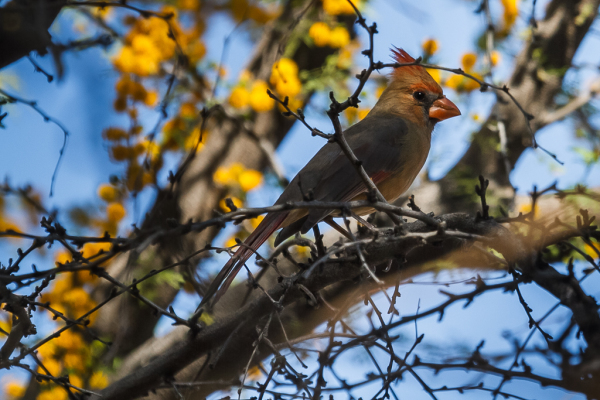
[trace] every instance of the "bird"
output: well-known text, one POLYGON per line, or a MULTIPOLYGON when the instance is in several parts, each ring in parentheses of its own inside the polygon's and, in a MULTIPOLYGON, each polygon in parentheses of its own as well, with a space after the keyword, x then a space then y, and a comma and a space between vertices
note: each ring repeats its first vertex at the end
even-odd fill
MULTIPOLYGON (((442 89, 423 66, 417 64, 395 68, 390 77, 390 82, 366 117, 346 130, 344 134, 348 144, 385 199, 389 202, 396 200, 409 188, 426 161, 430 148, 432 131, 438 122, 461 115, 457 106, 444 96, 442 89)), ((355 168, 336 142, 327 142, 292 180, 274 204, 278 205, 305 200, 307 192, 315 200, 330 202, 342 202, 368 199, 368 190, 355 168)), ((208 303, 214 304, 224 294, 243 265, 276 230, 282 228, 275 240, 275 246, 299 232, 304 234, 326 218, 336 215, 336 210, 318 209, 295 209, 279 212, 270 212, 237 250, 213 280, 204 294, 199 308, 208 303)), ((393 59, 400 64, 417 62, 405 50, 395 47, 391 49, 393 59)), ((373 213, 373 208, 360 208, 352 211, 359 216, 373 213)))

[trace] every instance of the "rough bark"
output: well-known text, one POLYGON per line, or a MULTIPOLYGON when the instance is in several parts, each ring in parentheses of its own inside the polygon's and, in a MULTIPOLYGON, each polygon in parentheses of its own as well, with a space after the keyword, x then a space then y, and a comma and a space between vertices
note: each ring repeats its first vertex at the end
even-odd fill
POLYGON ((9 1, 4 7, 0 8, 0 69, 14 62, 27 55, 34 50, 41 54, 45 54, 47 46, 51 44, 51 36, 48 30, 66 2, 62 0, 51 1, 41 0, 9 1))

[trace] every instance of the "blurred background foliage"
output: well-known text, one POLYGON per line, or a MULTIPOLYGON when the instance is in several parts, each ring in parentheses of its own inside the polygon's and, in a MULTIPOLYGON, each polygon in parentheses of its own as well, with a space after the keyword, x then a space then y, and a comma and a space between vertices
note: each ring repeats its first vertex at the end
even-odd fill
MULTIPOLYGON (((113 165, 90 172, 81 158, 53 171, 48 160, 56 161, 57 153, 43 149, 43 180, 36 178, 36 156, 25 161, 30 166, 15 180, 9 171, 0 190, 0 230, 2 234, 2 264, 7 266, 25 241, 12 233, 40 232, 39 220, 51 215, 73 234, 102 237, 129 236, 146 223, 155 201, 175 183, 174 175, 188 158, 216 157, 211 153, 203 155, 218 131, 204 122, 210 110, 218 109, 241 126, 264 115, 284 110, 267 94, 267 88, 281 98, 288 97, 291 110, 302 108, 327 130, 323 117, 318 116, 325 108, 329 90, 342 100, 352 93, 365 60, 361 53, 367 46, 365 34, 357 30, 355 11, 347 0, 170 0, 109 3, 68 1, 50 29, 55 42, 47 50, 0 70, 0 116, 3 129, 0 135, 27 135, 15 121, 37 118, 27 113, 31 109, 50 123, 41 127, 50 131, 52 123, 65 124, 64 116, 93 121, 93 129, 68 128, 69 141, 61 157, 74 153, 89 154, 74 137, 95 135, 92 151, 108 155, 113 165), (98 85, 82 84, 84 94, 90 98, 59 104, 65 112, 60 120, 40 106, 47 91, 27 86, 25 70, 34 69, 36 75, 62 91, 80 68, 87 68, 84 58, 109 65, 98 71, 108 77, 98 85), (266 67, 258 61, 266 27, 284 23, 276 60, 266 67), (85 187, 94 187, 95 197, 77 195, 85 192, 72 177, 80 174, 85 187), (56 182, 56 197, 49 198, 50 175, 56 182), (230 44, 238 36, 244 37, 244 50, 230 44), (323 61, 317 66, 301 58, 300 53, 323 61), (32 187, 24 184, 23 175, 29 174, 32 187), (100 117, 85 116, 86 110, 99 113, 100 117), (109 105, 95 103, 99 100, 111 99, 109 105), (286 12, 294 18, 281 18, 286 12)), ((96 312, 88 313, 98 305, 99 277, 91 271, 58 274, 42 292, 40 303, 50 302, 51 308, 40 307, 33 317, 38 333, 28 338, 28 345, 44 343, 37 348, 37 361, 28 364, 41 374, 67 377, 72 386, 94 390, 108 386, 110 374, 119 368, 119 358, 104 344, 115 339, 97 329, 96 312), (66 330, 58 337, 41 341, 57 329, 83 316, 86 326, 66 330)), ((427 23, 415 34, 419 42, 405 44, 404 38, 376 37, 377 47, 406 46, 426 63, 457 67, 479 79, 500 84, 510 73, 518 48, 533 37, 536 6, 540 17, 547 2, 500 0, 486 2, 453 0, 442 6, 398 1, 398 11, 415 20, 459 6, 474 12, 470 21, 449 21, 446 29, 453 29, 452 24, 479 24, 470 42, 459 45, 428 33, 427 23), (491 7, 487 21, 483 4, 491 7), (446 46, 452 53, 439 52, 446 46)), ((561 189, 598 185, 600 145, 597 127, 597 103, 590 101, 576 110, 557 145, 570 150, 557 155, 569 164, 564 168, 544 154, 535 153, 536 162, 520 181, 529 185, 531 173, 552 176, 552 170, 568 168, 568 183, 561 189), (583 175, 576 177, 572 164, 583 165, 583 175)), ((218 191, 217 208, 228 213, 227 197, 235 207, 266 206, 302 163, 286 159, 295 153, 288 150, 280 170, 280 161, 250 167, 240 161, 218 164, 211 173, 211 187, 218 191)), ((469 77, 433 68, 428 70, 465 112, 462 122, 452 127, 461 130, 465 143, 487 120, 490 100, 481 100, 480 85, 469 77)), ((89 241, 69 250, 59 245, 37 248, 34 255, 37 268, 46 269, 84 259, 93 261, 112 249, 109 242, 89 241)), ((580 64, 558 70, 539 68, 540 79, 551 79, 552 75, 569 76, 555 102, 565 105, 590 88, 589 78, 598 68, 597 57, 587 56, 580 64)), ((197 263, 201 272, 169 271, 139 287, 149 299, 164 283, 195 298, 211 264, 210 260, 197 263)), ((346 127, 364 118, 385 87, 387 71, 372 78, 362 94, 359 108, 349 108, 342 114, 346 127)), ((2 371, 4 398, 22 399, 30 385, 28 375, 2 371)), ((225 230, 214 242, 231 249, 260 223, 260 216, 225 230)), ((584 252, 575 254, 555 248, 552 256, 561 261, 599 259, 594 244, 572 239, 584 252)), ((52 380, 41 380, 34 399, 68 399, 68 392, 52 380)), ((384 0, 353 0, 358 9, 375 19, 384 0)), ((512 213, 541 213, 528 199, 512 198, 512 213)), ((11 331, 13 317, 9 311, 0 311, 0 337, 11 331)), ((471 194, 477 175, 468 174, 463 185, 458 177, 455 184, 471 194)), ((19 21, 5 19, 3 30, 19 32, 19 21)), ((440 145, 450 148, 456 141, 446 129, 440 145)), ((428 169, 431 173, 443 152, 436 146, 428 169)), ((543 66, 545 53, 535 52, 531 56, 543 66)), ((580 10, 582 21, 595 10, 580 10)), ((4 9, 20 1, 0 2, 4 9)), ((445 171, 436 173, 439 178, 451 167, 446 159, 445 171)), ((77 79, 99 79, 91 73, 77 79)), ((13 152, 8 143, 2 145, 7 152, 13 152)), ((307 130, 298 134, 308 141, 307 130)), ((218 256, 213 268, 225 258, 218 256)), ((588 35, 599 35, 596 27, 588 35)), ((587 47, 598 50, 598 42, 587 47)), ((300 256, 308 250, 299 246, 300 256)))

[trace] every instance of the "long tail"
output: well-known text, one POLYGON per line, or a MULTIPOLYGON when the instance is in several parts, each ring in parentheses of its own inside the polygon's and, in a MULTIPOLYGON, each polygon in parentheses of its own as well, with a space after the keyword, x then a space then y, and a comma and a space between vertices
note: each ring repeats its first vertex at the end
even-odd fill
POLYGON ((235 277, 244 264, 254 253, 281 225, 289 213, 276 213, 278 214, 269 213, 244 242, 244 244, 238 248, 231 259, 224 266, 212 282, 205 294, 200 304, 199 308, 213 299, 211 303, 215 304, 227 290, 233 281, 235 277))

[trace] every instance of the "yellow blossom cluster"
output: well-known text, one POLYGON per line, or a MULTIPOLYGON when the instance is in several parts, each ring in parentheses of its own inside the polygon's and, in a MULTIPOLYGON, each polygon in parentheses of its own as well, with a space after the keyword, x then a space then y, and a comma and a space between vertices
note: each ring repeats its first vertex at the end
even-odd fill
POLYGON ((348 124, 353 124, 365 118, 369 112, 370 110, 371 109, 350 107, 344 111, 344 114, 348 122, 348 124))
POLYGON ((294 60, 287 58, 282 58, 274 63, 271 71, 270 82, 273 86, 278 94, 282 96, 287 96, 292 98, 298 95, 301 90, 301 83, 298 76, 298 66, 294 60))
MULTIPOLYGON (((38 348, 38 357, 47 371, 40 367, 37 372, 45 374, 49 373, 55 377, 68 375, 70 383, 77 387, 86 387, 100 389, 107 385, 107 376, 97 369, 98 365, 93 356, 90 344, 86 342, 80 331, 71 328, 63 332, 59 336, 48 341, 38 348)), ((74 273, 59 275, 41 295, 41 301, 48 304, 51 309, 71 319, 78 319, 93 309, 96 305, 89 293, 98 280, 97 276, 87 271, 78 271, 74 273)), ((62 399, 67 399, 65 390, 52 382, 43 382, 37 400, 62 399)), ((105 243, 85 243, 79 254, 86 259, 93 261, 104 252, 109 250, 111 244, 105 243)), ((64 250, 56 254, 57 265, 63 265, 72 262, 72 255, 64 250)), ((116 196, 105 186, 98 190, 105 196, 116 196)), ((88 325, 93 325, 96 316, 93 312, 87 318, 88 325)), ((61 320, 54 312, 47 313, 52 319, 61 320)))
POLYGON ((26 389, 25 385, 12 380, 7 382, 4 386, 4 391, 8 399, 13 400, 21 399, 24 396, 26 389))
POLYGON ((151 149, 158 160, 161 153, 166 150, 173 151, 183 150, 188 151, 194 149, 197 151, 201 150, 208 136, 208 132, 204 129, 201 134, 197 119, 199 111, 194 101, 188 101, 181 104, 178 113, 163 126, 163 136, 159 145, 151 149))
POLYGON ((12 328, 12 314, 4 311, 5 310, 0 310, 0 329, 1 329, 5 332, 10 332, 12 328))
POLYGON ((173 57, 176 47, 175 41, 169 37, 170 31, 169 24, 164 19, 156 17, 144 18, 135 18, 131 17, 126 19, 126 23, 132 25, 132 28, 125 37, 124 41, 124 45, 120 52, 113 61, 115 66, 119 71, 127 73, 133 73, 140 76, 146 76, 159 73, 160 63, 173 57))
POLYGON ((132 104, 139 102, 144 104, 149 107, 156 106, 158 95, 156 91, 148 90, 139 82, 131 79, 130 74, 124 74, 116 85, 117 98, 114 103, 114 107, 116 111, 121 112, 127 110, 128 100, 130 100, 132 104))
POLYGON ((515 23, 518 16, 519 11, 518 4, 518 0, 500 0, 503 8, 503 24, 498 36, 503 37, 507 36, 511 29, 515 23))
MULTIPOLYGON (((355 12, 353 8, 347 0, 322 0, 323 9, 327 14, 331 15, 350 14, 354 14, 355 12)), ((353 4, 360 9, 362 1, 360 0, 353 0, 353 4)))
MULTIPOLYGON (((455 90, 458 92, 470 92, 479 88, 480 86, 478 82, 462 75, 454 74, 445 81, 445 86, 455 90)), ((474 68, 478 58, 476 53, 467 53, 463 55, 461 62, 463 71, 483 81, 483 77, 478 73, 474 71, 474 68)))
POLYGON ((179 25, 176 9, 172 7, 165 7, 159 12, 166 17, 162 18, 153 16, 148 18, 141 17, 137 18, 130 16, 125 19, 125 23, 132 27, 124 39, 124 44, 121 50, 113 60, 114 67, 122 73, 131 73, 143 77, 158 74, 161 67, 161 63, 171 59, 175 54, 177 48, 181 49, 191 64, 195 64, 204 57, 206 50, 204 45, 199 39, 204 29, 203 24, 199 23, 186 32, 179 25))
POLYGON ((424 41, 422 45, 422 48, 425 54, 430 56, 435 54, 438 50, 439 48, 439 44, 437 40, 429 38, 424 41))
MULTIPOLYGON (((103 137, 110 142, 109 153, 112 159, 117 162, 123 162, 127 163, 126 187, 130 190, 140 190, 147 185, 154 183, 155 179, 155 172, 159 170, 163 162, 159 146, 155 142, 141 136, 142 129, 140 125, 135 125, 127 131, 117 127, 109 127, 103 131, 103 137), (140 158, 145 161, 150 161, 151 169, 142 168, 140 164, 140 158)), ((112 195, 113 191, 107 187, 102 187, 103 192, 99 191, 99 197, 106 201, 112 195)))
POLYGON ((200 9, 200 4, 201 6, 200 0, 177 0, 177 5, 178 9, 185 11, 199 11, 200 9))
POLYGON ((231 106, 237 109, 243 109, 249 106, 256 112, 266 112, 271 110, 274 108, 275 102, 267 93, 269 87, 266 81, 260 80, 256 80, 251 83, 240 79, 240 83, 232 89, 228 101, 231 106))
MULTIPOLYGON (((227 187, 227 196, 222 199, 219 203, 220 209, 224 212, 228 212, 232 211, 228 205, 227 199, 229 199, 237 209, 243 207, 247 192, 259 186, 262 181, 262 174, 258 171, 246 168, 240 163, 234 163, 228 167, 219 167, 213 177, 215 183, 222 186, 227 187)), ((236 238, 242 240, 262 221, 262 216, 242 222, 242 229, 232 235, 225 243, 225 247, 232 247, 236 245, 236 238)))
MULTIPOLYGON (((157 173, 163 166, 162 151, 195 148, 200 134, 198 129, 188 128, 191 122, 181 128, 182 134, 176 129, 186 118, 191 104, 193 109, 202 96, 192 91, 193 101, 182 105, 180 114, 165 124, 163 131, 164 136, 150 139, 142 136, 143 128, 138 121, 138 105, 153 107, 158 103, 158 92, 148 88, 147 80, 164 74, 163 63, 179 63, 185 58, 185 65, 193 66, 204 57, 206 49, 200 38, 204 29, 204 22, 202 14, 196 13, 191 20, 188 15, 181 18, 174 7, 165 6, 158 13, 164 17, 126 17, 125 22, 130 28, 124 39, 124 45, 113 59, 113 65, 122 74, 115 87, 117 95, 114 105, 115 110, 127 113, 131 121, 128 129, 111 127, 104 130, 103 136, 109 143, 109 153, 113 161, 125 163, 124 188, 130 191, 139 191, 146 187, 155 183, 157 173), (180 19, 185 22, 185 30, 180 23, 180 19)), ((111 233, 124 216, 124 208, 118 204, 110 204, 106 207, 107 223, 105 229, 111 233)), ((200 0, 180 0, 183 12, 200 10, 201 4, 200 0)), ((108 203, 113 202, 100 195, 108 203)), ((119 203, 123 201, 125 196, 121 196, 119 203)))
POLYGON ((213 178, 215 183, 232 188, 238 188, 245 192, 247 192, 255 188, 261 184, 262 180, 262 174, 258 171, 251 169, 247 169, 240 163, 237 162, 228 167, 219 167, 215 173, 213 178))
MULTIPOLYGON (((121 222, 126 215, 126 211, 123 203, 126 199, 123 189, 119 187, 117 182, 113 183, 104 183, 99 186, 97 191, 98 197, 106 203, 104 217, 92 221, 93 224, 100 228, 101 233, 107 232, 110 236, 115 236, 118 231, 119 222, 121 222)), ((85 244, 88 246, 92 244, 85 244)))
MULTIPOLYGON (((67 375, 71 384, 78 387, 90 386, 89 378, 91 373, 89 366, 91 352, 90 348, 79 333, 70 328, 60 333, 60 336, 49 341, 40 346, 37 351, 37 355, 45 369, 38 367, 38 373, 46 374, 46 370, 51 375, 56 377, 67 375), (85 381, 88 381, 87 386, 85 381)), ((36 400, 55 399, 62 399, 62 393, 66 393, 63 388, 59 387, 52 383, 48 382, 44 382, 41 386, 41 391, 36 400)))
POLYGON ((321 47, 328 46, 334 48, 342 48, 346 46, 350 43, 350 35, 347 29, 342 26, 338 26, 332 29, 324 22, 319 21, 312 24, 312 25, 309 29, 309 36, 313 41, 316 46, 321 47))
MULTIPOLYGON (((44 302, 49 301, 51 308, 71 318, 79 318, 95 306, 95 303, 83 285, 88 284, 92 284, 96 282, 97 276, 92 274, 88 271, 80 271, 75 274, 59 275, 48 290, 41 295, 44 302)), ((63 264, 70 261, 70 256, 65 253, 59 253, 57 256, 57 263, 63 264)), ((90 247, 97 247, 90 244, 82 253, 85 258, 98 253, 90 247), (86 254, 88 252, 94 254, 86 254)), ((92 324, 95 316, 93 313, 89 320, 92 324)))

